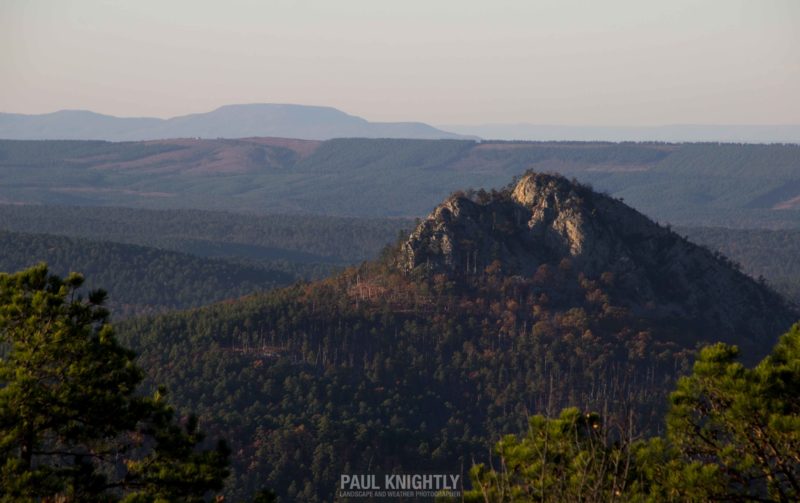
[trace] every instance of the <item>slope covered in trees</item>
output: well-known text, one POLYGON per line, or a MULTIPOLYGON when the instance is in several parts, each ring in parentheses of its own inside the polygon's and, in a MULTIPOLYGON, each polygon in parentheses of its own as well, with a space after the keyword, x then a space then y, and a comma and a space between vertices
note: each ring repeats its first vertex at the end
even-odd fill
POLYGON ((11 231, 62 235, 154 247, 206 257, 233 259, 270 266, 277 262, 283 261, 295 264, 347 265, 374 258, 383 247, 396 239, 401 229, 411 229, 414 220, 403 219, 353 218, 316 215, 259 215, 197 210, 153 210, 113 207, 102 208, 79 206, 32 206, 0 205, 0 229, 11 231))
POLYGON ((199 306, 289 284, 297 279, 295 275, 286 271, 238 264, 216 259, 202 258, 186 254, 133 245, 58 236, 0 231, 0 271, 17 271, 45 261, 56 274, 65 275, 70 272, 81 271, 90 278, 87 288, 105 288, 110 294, 109 305, 118 317, 199 306))
POLYGON ((0 202, 75 205, 119 205, 152 208, 194 208, 252 212, 326 214, 374 217, 424 215, 451 191, 466 187, 497 187, 528 169, 563 173, 624 198, 653 219, 678 225, 715 225, 742 227, 797 228, 800 217, 800 145, 775 145, 538 142, 481 142, 450 140, 337 139, 321 142, 265 138, 230 140, 168 140, 115 143, 0 140, 0 202))
POLYGON ((265 485, 276 489, 282 501, 328 501, 333 498, 339 474, 439 470, 465 475, 473 459, 480 460, 502 434, 524 431, 529 416, 570 406, 596 410, 613 421, 634 417, 637 432, 654 432, 661 428, 667 393, 679 375, 689 372, 694 352, 701 344, 722 340, 746 345, 748 358, 761 358, 797 316, 777 295, 732 268, 728 261, 695 246, 615 200, 559 178, 532 175, 506 190, 497 193, 457 194, 445 202, 408 237, 383 253, 381 259, 346 271, 330 279, 252 296, 238 302, 126 322, 120 331, 125 341, 141 352, 140 361, 154 379, 174 389, 179 406, 198 411, 205 422, 231 435, 234 481, 229 496, 237 500, 265 485))
POLYGON ((698 228, 678 228, 676 231, 687 236, 692 241, 706 246, 725 255, 741 265, 743 271, 755 278, 762 277, 778 291, 800 306, 800 230, 739 229, 713 228, 698 228))
MULTIPOLYGON (((229 448, 220 441, 215 449, 202 449, 204 437, 194 417, 178 419, 165 401, 162 386, 150 397, 133 392, 143 373, 132 361, 133 353, 117 343, 103 307, 104 292, 92 291, 86 299, 76 294, 84 279, 75 273, 62 280, 40 266, 12 275, 0 274, 0 337, 5 347, 0 366, 0 423, 2 467, 0 471, 0 496, 7 501, 209 501, 228 475, 229 448)), ((497 470, 480 463, 469 470, 473 488, 455 501, 643 501, 794 501, 800 493, 800 440, 798 436, 800 367, 800 325, 795 325, 757 366, 748 369, 738 362, 739 349, 721 343, 703 348, 690 376, 679 379, 666 418, 666 436, 637 439, 633 411, 612 421, 576 408, 564 409, 557 419, 538 414, 529 418, 524 436, 504 435, 494 448, 497 470)), ((290 487, 291 499, 316 499, 308 486, 300 493, 290 487)), ((312 470, 322 470, 324 459, 316 446, 312 470)), ((253 501, 275 501, 270 491, 261 489, 253 501)), ((384 429, 392 432, 398 425, 396 414, 384 429)), ((320 424, 328 430, 338 428, 323 417, 320 424)), ((336 411, 339 404, 329 402, 325 412, 336 411)), ((304 423, 294 430, 305 434, 304 423)), ((358 402, 362 414, 367 403, 358 402)))

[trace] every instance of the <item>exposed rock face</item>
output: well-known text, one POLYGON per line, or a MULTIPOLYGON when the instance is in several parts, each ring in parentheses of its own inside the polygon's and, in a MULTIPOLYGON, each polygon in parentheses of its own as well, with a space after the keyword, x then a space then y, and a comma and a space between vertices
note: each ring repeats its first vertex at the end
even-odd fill
POLYGON ((530 274, 541 264, 569 258, 589 276, 630 264, 636 249, 643 241, 656 240, 682 241, 680 238, 620 202, 554 175, 531 174, 525 176, 510 192, 482 204, 462 195, 454 195, 441 204, 414 232, 404 246, 404 269, 408 271, 423 265, 433 271, 460 274, 477 274, 494 260, 499 260, 509 274, 530 274))
POLYGON ((617 200, 555 175, 527 174, 511 190, 479 202, 463 194, 453 195, 436 208, 418 227, 402 246, 400 267, 407 272, 422 270, 462 278, 483 274, 487 266, 495 262, 506 275, 531 275, 543 264, 567 264, 591 278, 598 278, 604 273, 611 273, 618 301, 647 316, 684 323, 701 323, 706 327, 753 337, 766 333, 776 334, 787 328, 797 314, 769 289, 741 273, 728 260, 690 242, 617 200))

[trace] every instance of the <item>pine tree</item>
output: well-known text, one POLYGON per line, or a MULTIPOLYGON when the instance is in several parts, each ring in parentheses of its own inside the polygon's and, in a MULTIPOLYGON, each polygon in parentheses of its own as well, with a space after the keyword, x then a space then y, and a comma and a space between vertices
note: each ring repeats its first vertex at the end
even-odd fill
POLYGON ((200 450, 203 437, 193 417, 181 424, 165 401, 163 388, 150 397, 136 392, 144 376, 134 360, 134 353, 118 344, 103 304, 107 295, 101 290, 89 292, 85 299, 79 292, 84 277, 74 272, 64 279, 49 273, 43 264, 15 274, 0 274, 0 467, 0 498, 5 501, 57 500, 62 501, 204 501, 204 496, 221 489, 228 472, 229 451, 221 440, 214 449, 200 450))
POLYGON ((686 465, 716 476, 714 491, 709 491, 709 499, 769 499, 775 501, 797 501, 800 497, 800 325, 796 325, 782 337, 770 355, 750 370, 738 362, 739 350, 734 346, 718 344, 702 349, 691 376, 680 379, 676 390, 671 396, 672 406, 667 418, 668 439, 686 465))
POLYGON ((631 468, 627 445, 609 442, 599 416, 594 413, 581 413, 577 408, 569 408, 562 411, 559 417, 550 419, 540 415, 532 416, 529 421, 529 432, 521 439, 509 434, 497 443, 495 449, 500 465, 497 469, 491 469, 483 465, 474 466, 470 472, 473 489, 465 493, 465 500, 477 502, 510 502, 621 501, 631 479, 631 468))

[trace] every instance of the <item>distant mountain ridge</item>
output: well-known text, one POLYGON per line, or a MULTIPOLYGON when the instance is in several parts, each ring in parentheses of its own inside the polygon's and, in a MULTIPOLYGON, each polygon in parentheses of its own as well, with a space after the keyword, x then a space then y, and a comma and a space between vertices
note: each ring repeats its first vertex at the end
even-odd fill
POLYGON ((774 143, 800 143, 800 124, 776 125, 730 125, 708 124, 682 124, 651 126, 578 126, 522 123, 516 124, 497 124, 460 125, 440 125, 444 129, 462 134, 473 135, 489 140, 558 141, 604 141, 669 142, 774 143))
POLYGON ((0 138, 38 140, 49 139, 80 140, 135 141, 174 138, 238 138, 263 136, 318 140, 346 137, 428 139, 466 139, 472 137, 447 132, 419 122, 371 122, 330 107, 283 104, 239 104, 222 106, 210 112, 191 114, 165 119, 143 117, 123 118, 82 110, 65 110, 39 115, 0 113, 0 138))
POLYGON ((325 140, 337 138, 464 139, 541 141, 682 142, 763 143, 787 143, 800 144, 800 124, 766 125, 675 124, 652 126, 583 126, 523 123, 456 124, 434 126, 420 122, 373 122, 331 107, 293 104, 254 103, 225 105, 208 112, 190 114, 164 119, 149 117, 118 117, 85 110, 64 110, 43 114, 0 113, 0 139, 25 140, 86 140, 133 141, 184 138, 228 138, 275 137, 314 140, 325 140))

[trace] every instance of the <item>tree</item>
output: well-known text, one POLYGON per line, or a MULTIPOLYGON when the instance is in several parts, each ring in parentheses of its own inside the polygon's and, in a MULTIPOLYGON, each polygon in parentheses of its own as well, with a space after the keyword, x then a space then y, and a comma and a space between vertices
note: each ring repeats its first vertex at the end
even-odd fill
POLYGON ((489 469, 483 464, 475 466, 469 471, 474 489, 465 493, 465 500, 477 502, 514 502, 541 501, 553 502, 576 501, 619 501, 630 481, 630 460, 626 446, 609 442, 603 430, 600 417, 593 413, 581 413, 577 408, 569 408, 562 411, 559 417, 551 419, 538 415, 530 417, 528 433, 521 439, 513 435, 507 435, 494 447, 501 466, 499 470, 489 469))
MULTIPOLYGON (((718 344, 702 349, 692 374, 679 380, 676 391, 670 396, 672 405, 667 418, 668 439, 685 465, 704 471, 707 477, 715 476, 714 489, 708 496, 717 499, 792 501, 800 500, 800 325, 795 325, 789 332, 783 335, 771 353, 754 368, 748 369, 738 362, 739 350, 734 346, 718 344)), ((675 494, 692 488, 673 484, 671 488, 675 494)))
POLYGON ((204 438, 192 416, 181 425, 165 400, 163 387, 150 397, 136 393, 144 374, 134 361, 134 353, 118 344, 103 304, 107 295, 101 290, 89 292, 86 298, 78 293, 84 278, 74 272, 64 279, 49 273, 45 263, 16 274, 0 274, 0 343, 3 353, 0 365, 0 498, 6 501, 56 500, 63 501, 202 501, 207 493, 220 490, 227 475, 229 450, 221 440, 214 449, 199 450, 204 438))

